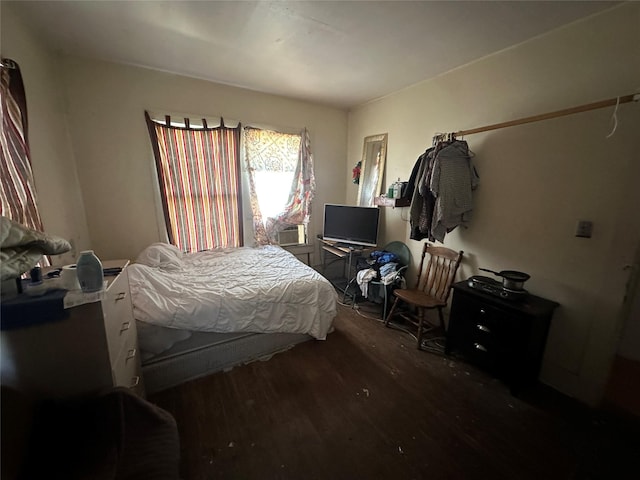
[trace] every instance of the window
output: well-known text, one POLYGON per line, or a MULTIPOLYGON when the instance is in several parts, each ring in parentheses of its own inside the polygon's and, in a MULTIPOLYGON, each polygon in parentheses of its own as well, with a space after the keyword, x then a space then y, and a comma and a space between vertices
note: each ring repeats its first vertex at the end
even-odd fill
POLYGON ((184 126, 176 126, 167 116, 164 123, 152 120, 146 112, 146 117, 155 157, 165 218, 170 242, 185 252, 192 252, 219 247, 236 247, 242 245, 242 219, 239 155, 240 125, 234 128, 227 128, 222 120, 219 127, 209 128, 204 120, 202 126, 192 127, 188 119, 184 119, 184 126))
POLYGON ((255 235, 257 244, 276 243, 306 243, 306 229, 309 219, 311 202, 315 188, 312 159, 310 151, 308 133, 306 129, 300 134, 292 134, 246 127, 243 134, 247 168, 249 175, 249 183, 255 235), (293 232, 294 228, 298 233, 278 235, 285 231, 293 232), (299 241, 293 242, 294 235, 299 241))
POLYGON ((169 241, 183 251, 190 252, 219 247, 234 247, 243 245, 241 172, 239 156, 241 131, 247 169, 247 177, 255 240, 257 244, 274 244, 291 239, 295 234, 279 238, 278 232, 293 227, 298 230, 296 237, 306 243, 306 232, 315 185, 308 133, 291 134, 249 127, 242 130, 240 124, 235 128, 226 127, 222 118, 219 127, 209 128, 205 119, 196 121, 185 118, 173 118, 166 116, 163 120, 153 119, 145 113, 155 157, 161 196, 169 241))
POLYGON ((286 134, 268 130, 261 130, 253 128, 244 128, 245 149, 250 171, 253 173, 256 195, 260 213, 264 222, 268 217, 274 217, 283 210, 287 202, 298 160, 300 144, 300 135, 286 134))

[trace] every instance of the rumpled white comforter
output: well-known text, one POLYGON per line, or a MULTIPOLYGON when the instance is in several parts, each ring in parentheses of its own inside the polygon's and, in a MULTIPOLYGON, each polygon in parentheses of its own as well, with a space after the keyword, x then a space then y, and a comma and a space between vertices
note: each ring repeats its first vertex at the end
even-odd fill
POLYGON ((134 314, 136 320, 171 328, 213 332, 251 332, 268 333, 273 332, 306 333, 317 339, 325 339, 336 313, 336 293, 332 285, 316 271, 301 262, 290 253, 277 246, 247 247, 212 250, 185 255, 174 246, 160 243, 149 246, 128 269, 134 314))

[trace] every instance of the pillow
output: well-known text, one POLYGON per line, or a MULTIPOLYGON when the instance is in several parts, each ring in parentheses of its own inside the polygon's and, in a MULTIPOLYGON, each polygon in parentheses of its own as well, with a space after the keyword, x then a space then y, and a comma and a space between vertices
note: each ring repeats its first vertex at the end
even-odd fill
POLYGON ((181 261, 184 254, 174 245, 163 243, 154 243, 142 251, 137 258, 136 262, 147 266, 169 270, 181 269, 181 261))

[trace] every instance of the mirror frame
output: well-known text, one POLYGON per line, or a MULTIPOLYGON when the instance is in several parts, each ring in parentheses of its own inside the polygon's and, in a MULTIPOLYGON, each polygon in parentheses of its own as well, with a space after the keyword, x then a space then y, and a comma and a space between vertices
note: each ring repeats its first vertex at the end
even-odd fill
POLYGON ((387 144, 388 133, 364 137, 364 140, 361 164, 361 171, 357 199, 357 205, 370 207, 375 206, 374 198, 380 196, 382 187, 385 168, 387 144))

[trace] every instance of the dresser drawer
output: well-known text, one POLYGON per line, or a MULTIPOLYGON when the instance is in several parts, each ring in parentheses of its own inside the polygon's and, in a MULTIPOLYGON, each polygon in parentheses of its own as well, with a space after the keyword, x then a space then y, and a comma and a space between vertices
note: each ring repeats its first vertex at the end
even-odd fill
POLYGON ((471 306, 471 307, 465 307, 462 311, 456 312, 455 323, 455 329, 462 335, 466 335, 483 338, 488 337, 496 338, 500 336, 501 332, 505 328, 500 324, 501 314, 491 311, 491 309, 471 306))
POLYGON ((135 328, 135 322, 133 321, 131 300, 129 290, 128 278, 126 272, 122 272, 109 287, 102 304, 108 346, 110 354, 113 359, 118 358, 125 342, 131 336, 136 337, 135 328))
POLYGON ((114 385, 121 386, 132 388, 137 386, 141 381, 140 374, 140 367, 139 352, 137 346, 137 340, 135 336, 131 336, 123 343, 123 347, 113 366, 114 385))
POLYGON ((461 337, 457 339, 456 348, 466 359, 472 363, 489 370, 495 370, 498 364, 500 358, 499 347, 490 337, 485 338, 461 337))

